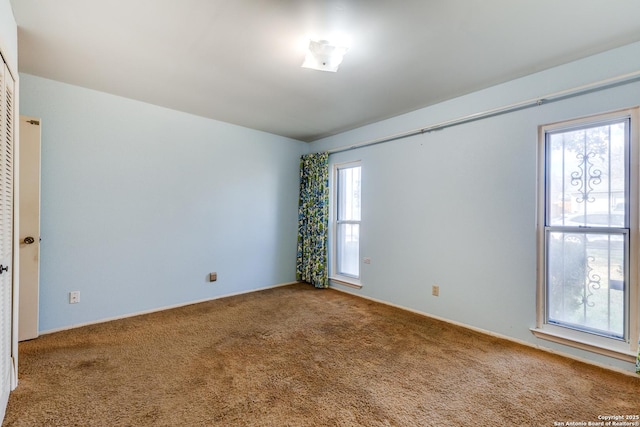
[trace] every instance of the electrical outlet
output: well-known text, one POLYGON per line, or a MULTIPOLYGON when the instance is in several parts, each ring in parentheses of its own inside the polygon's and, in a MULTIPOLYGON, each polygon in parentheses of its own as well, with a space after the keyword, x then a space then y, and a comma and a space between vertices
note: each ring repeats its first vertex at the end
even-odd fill
POLYGON ((213 273, 210 273, 209 277, 209 281, 211 282, 215 282, 217 279, 217 273, 215 272, 211 272, 213 273))
POLYGON ((439 296, 439 286, 437 285, 433 285, 432 288, 432 295, 435 296, 439 296))
POLYGON ((80 302, 80 291, 73 291, 69 292, 69 304, 75 304, 80 302))

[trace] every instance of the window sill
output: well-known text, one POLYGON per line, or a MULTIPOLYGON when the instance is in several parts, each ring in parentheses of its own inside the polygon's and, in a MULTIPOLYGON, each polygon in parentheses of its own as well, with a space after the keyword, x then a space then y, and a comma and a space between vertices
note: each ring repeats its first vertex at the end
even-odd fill
POLYGON ((595 336, 577 331, 574 331, 564 328, 545 325, 544 329, 540 328, 533 328, 529 330, 538 338, 572 347, 629 362, 634 363, 638 354, 630 348, 629 343, 622 341, 618 341, 603 337, 595 336))
POLYGON ((362 288, 362 284, 358 281, 354 279, 342 278, 330 277, 329 280, 333 283, 350 287, 357 289, 361 289, 362 288))

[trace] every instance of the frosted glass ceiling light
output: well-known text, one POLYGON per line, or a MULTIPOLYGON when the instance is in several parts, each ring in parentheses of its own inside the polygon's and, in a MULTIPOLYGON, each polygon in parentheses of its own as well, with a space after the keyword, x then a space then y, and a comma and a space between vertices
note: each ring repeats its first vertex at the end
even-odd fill
POLYGON ((308 52, 302 65, 303 68, 308 68, 323 71, 336 72, 343 59, 344 54, 347 52, 348 48, 331 45, 327 40, 323 40, 317 41, 311 40, 308 47, 308 52))

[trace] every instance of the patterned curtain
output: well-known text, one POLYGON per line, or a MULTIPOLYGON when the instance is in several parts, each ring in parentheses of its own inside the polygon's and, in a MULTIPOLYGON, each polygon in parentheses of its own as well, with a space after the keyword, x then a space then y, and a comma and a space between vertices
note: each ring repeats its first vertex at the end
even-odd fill
POLYGON ((639 374, 640 374, 640 339, 639 337, 638 348, 638 352, 636 360, 636 373, 639 374))
POLYGON ((328 239, 329 170, 328 163, 328 152, 303 155, 300 164, 300 194, 298 216, 298 238, 296 272, 296 279, 307 282, 318 288, 324 288, 328 287, 327 243, 328 239))

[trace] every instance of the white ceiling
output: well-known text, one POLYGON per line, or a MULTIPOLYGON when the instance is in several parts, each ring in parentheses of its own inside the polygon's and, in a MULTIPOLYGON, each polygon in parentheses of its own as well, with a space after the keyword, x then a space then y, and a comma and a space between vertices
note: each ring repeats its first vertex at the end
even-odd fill
POLYGON ((208 0, 11 0, 19 31, 19 71, 306 141, 310 141, 384 119, 609 49, 640 40, 640 0, 208 0), (308 37, 329 38, 335 34, 348 35, 352 44, 337 74, 301 68, 308 37))

